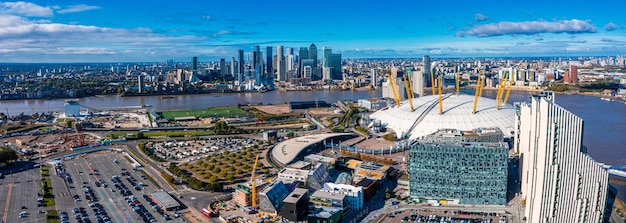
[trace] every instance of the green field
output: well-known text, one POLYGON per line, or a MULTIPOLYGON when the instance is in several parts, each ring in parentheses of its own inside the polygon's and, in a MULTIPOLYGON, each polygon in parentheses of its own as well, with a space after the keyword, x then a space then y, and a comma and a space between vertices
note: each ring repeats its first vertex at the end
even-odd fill
POLYGON ((194 116, 198 118, 217 117, 227 117, 242 116, 246 114, 245 111, 236 107, 216 107, 212 108, 197 110, 189 110, 169 111, 165 111, 161 112, 162 116, 166 119, 173 120, 177 117, 183 117, 194 116))

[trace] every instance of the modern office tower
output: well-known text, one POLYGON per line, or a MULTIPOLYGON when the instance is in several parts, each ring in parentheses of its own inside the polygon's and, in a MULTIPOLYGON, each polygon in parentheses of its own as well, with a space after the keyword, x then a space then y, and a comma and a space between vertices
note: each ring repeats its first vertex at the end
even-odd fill
POLYGON ((341 80, 343 74, 342 69, 341 54, 331 54, 330 66, 331 68, 331 78, 334 80, 341 80))
POLYGON ((294 55, 294 51, 293 48, 289 47, 288 47, 286 48, 285 49, 285 55, 294 55))
POLYGON ((308 59, 313 59, 314 63, 312 67, 315 69, 317 68, 318 59, 317 56, 317 49, 315 44, 311 44, 309 47, 308 54, 308 59))
POLYGON ((226 65, 225 59, 223 58, 221 58, 219 64, 220 70, 220 74, 223 78, 224 77, 227 75, 228 71, 226 65))
POLYGON ((237 71, 238 67, 237 63, 234 56, 233 58, 232 56, 231 60, 230 69, 230 75, 236 80, 237 75, 238 73, 238 69, 237 71))
POLYGON ((305 66, 303 70, 303 74, 302 78, 311 78, 313 70, 311 66, 307 65, 308 66, 305 66))
POLYGON ((239 69, 239 73, 236 79, 240 82, 238 83, 242 83, 244 79, 245 70, 244 65, 245 67, 244 56, 244 51, 242 50, 238 50, 238 56, 239 62, 238 60, 239 69))
POLYGON ((332 49, 329 47, 323 47, 322 50, 322 67, 331 67, 331 59, 332 49))
POLYGON ((377 89, 379 87, 378 84, 378 69, 376 68, 372 68, 370 71, 370 82, 372 86, 372 88, 377 89))
POLYGON ((176 76, 177 74, 177 84, 182 85, 187 81, 186 75, 184 71, 181 69, 177 69, 176 76))
POLYGON ((197 56, 193 56, 192 59, 192 63, 191 70, 194 71, 198 70, 198 63, 197 56))
POLYGON ((302 71, 304 66, 303 64, 303 60, 308 59, 308 48, 306 47, 300 47, 298 57, 298 62, 299 70, 302 71))
MULTIPOLYGON (((388 76, 387 81, 383 82, 382 87, 382 97, 385 98, 393 99, 394 97, 393 91, 388 76)), ((400 78, 396 78, 396 81, 398 89, 398 93, 400 94, 400 98, 402 101, 407 99, 406 98, 406 91, 404 83, 402 79, 400 78)))
POLYGON ((322 67, 322 80, 332 80, 331 72, 331 68, 329 67, 322 67))
POLYGON ((293 71, 295 67, 294 60, 294 55, 289 55, 289 54, 285 56, 285 70, 288 71, 293 71))
POLYGON ((430 87, 434 86, 432 82, 430 77, 432 70, 431 63, 431 59, 428 55, 424 55, 422 60, 423 64, 423 67, 422 72, 424 76, 424 80, 426 80, 427 86, 431 86, 430 87))
POLYGON ((140 74, 138 77, 138 92, 140 93, 144 93, 145 89, 144 91, 145 85, 144 76, 140 74))
POLYGON ((471 131, 466 131, 443 129, 433 134, 426 136, 411 146, 409 155, 410 197, 419 199, 432 200, 447 204, 455 204, 506 205, 508 153, 508 144, 503 141, 503 135, 498 129, 479 129, 471 131))
POLYGON ((283 46, 277 46, 277 79, 280 81, 289 81, 285 69, 285 62, 283 54, 283 46))
POLYGON ((272 46, 267 46, 266 49, 266 73, 267 77, 272 77, 274 73, 273 60, 272 46))
POLYGON ((417 97, 421 97, 425 96, 424 93, 424 77, 422 71, 413 71, 408 75, 411 75, 411 78, 414 95, 415 94, 419 96, 417 97))
POLYGON ((252 62, 251 67, 256 68, 259 63, 262 63, 260 59, 261 57, 260 52, 261 54, 260 47, 261 46, 256 45, 253 47, 252 58, 252 62))
POLYGON ((609 189, 608 180, 608 173, 606 169, 587 155, 587 148, 582 144, 583 134, 583 120, 555 103, 553 92, 542 92, 542 94, 532 96, 529 102, 517 105, 515 147, 520 154, 521 182, 521 188, 522 200, 526 202, 525 215, 528 223, 546 222, 551 223, 586 222, 607 222, 612 207, 607 207, 607 197, 609 189))

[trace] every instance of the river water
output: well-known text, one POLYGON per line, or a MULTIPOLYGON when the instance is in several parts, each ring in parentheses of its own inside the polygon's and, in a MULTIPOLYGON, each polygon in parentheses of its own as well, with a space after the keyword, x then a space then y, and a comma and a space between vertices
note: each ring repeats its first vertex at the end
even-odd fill
MULTIPOLYGON (((264 93, 237 93, 190 95, 177 95, 170 99, 164 99, 160 96, 126 97, 109 96, 81 98, 80 104, 92 108, 105 109, 113 107, 139 106, 148 104, 159 110, 200 109, 222 106, 235 106, 239 104, 256 104, 260 102, 264 104, 280 104, 292 101, 325 101, 329 103, 333 103, 339 100, 355 100, 382 96, 380 91, 297 91, 291 92, 271 91, 264 93)), ((626 165, 626 105, 622 102, 608 102, 596 97, 576 95, 555 95, 556 103, 584 119, 584 131, 583 144, 588 147, 588 152, 596 161, 612 165, 626 165)), ((54 99, 52 100, 34 100, 0 101, 0 111, 6 112, 7 108, 10 115, 47 111, 63 111, 64 99, 54 99)), ((509 98, 509 103, 527 101, 531 93, 523 92, 512 92, 509 98)), ((620 198, 626 198, 626 184, 621 182, 613 185, 619 188, 620 198)), ((484 91, 483 96, 495 99, 496 91, 484 91)), ((473 91, 469 90, 463 92, 473 95, 473 91)))

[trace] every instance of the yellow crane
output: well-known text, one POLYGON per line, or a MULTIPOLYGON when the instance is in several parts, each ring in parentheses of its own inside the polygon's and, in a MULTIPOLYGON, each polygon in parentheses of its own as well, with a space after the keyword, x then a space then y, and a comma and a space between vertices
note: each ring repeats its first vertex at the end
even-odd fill
POLYGON ((412 112, 414 111, 413 103, 412 102, 413 96, 412 87, 412 83, 411 78, 408 73, 402 76, 405 83, 405 87, 407 94, 409 104, 412 112))
POLYGON ((256 187, 255 172, 257 167, 259 156, 259 154, 257 154, 254 164, 251 176, 251 203, 253 208, 256 208, 257 206, 256 193, 256 187))
POLYGON ((439 76, 437 86, 438 86, 439 102, 439 110, 440 110, 439 114, 441 115, 443 114, 442 97, 442 76, 439 76))
POLYGON ((431 83, 432 95, 435 95, 435 83, 434 72, 434 68, 432 68, 430 73, 431 75, 431 83))
POLYGON ((479 75, 477 82, 477 83, 474 102, 473 108, 473 112, 471 113, 475 114, 476 112, 478 99, 482 93, 484 78, 484 69, 482 72, 482 75, 479 75))

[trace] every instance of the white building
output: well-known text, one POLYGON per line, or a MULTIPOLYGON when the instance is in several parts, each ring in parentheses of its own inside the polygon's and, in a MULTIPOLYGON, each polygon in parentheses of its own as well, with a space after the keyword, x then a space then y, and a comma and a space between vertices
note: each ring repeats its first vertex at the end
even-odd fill
POLYGON ((278 174, 278 179, 282 179, 295 180, 303 182, 307 182, 308 174, 308 172, 310 171, 291 168, 283 168, 278 174))
POLYGON ((521 192, 526 204, 525 215, 528 223, 560 223, 583 222, 603 222, 610 212, 605 212, 608 189, 608 171, 586 154, 586 149, 582 144, 583 120, 565 109, 555 104, 552 92, 546 92, 541 96, 532 96, 530 103, 519 104, 519 111, 516 117, 515 149, 520 153, 521 183, 521 192))
MULTIPOLYGON (((387 78, 387 81, 382 84, 382 97, 384 98, 388 98, 393 99, 394 97, 393 91, 391 85, 389 81, 389 78, 387 78)), ((396 81, 400 98, 400 100, 406 100, 406 95, 405 91, 406 91, 404 83, 401 78, 396 78, 396 81)))
POLYGON ((346 195, 349 202, 349 208, 355 212, 359 211, 363 209, 364 201, 363 188, 359 186, 354 186, 345 184, 325 183, 323 188, 320 190, 325 192, 338 194, 342 194, 346 195))

